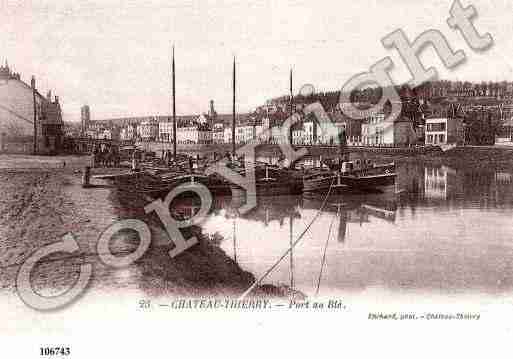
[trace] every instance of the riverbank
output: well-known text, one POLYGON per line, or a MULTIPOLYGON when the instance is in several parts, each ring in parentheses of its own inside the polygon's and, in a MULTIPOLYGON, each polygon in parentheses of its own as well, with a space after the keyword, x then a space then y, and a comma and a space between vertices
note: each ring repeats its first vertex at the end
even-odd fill
MULTIPOLYGON (((97 181, 94 188, 85 189, 81 188, 81 169, 88 164, 89 157, 57 157, 5 156, 0 157, 0 185, 4 192, 0 200, 0 288, 7 292, 14 292, 16 275, 21 265, 35 251, 46 245, 60 241, 68 233, 72 233, 81 249, 72 254, 53 254, 43 259, 33 273, 35 289, 43 295, 54 295, 70 287, 78 276, 79 265, 83 263, 93 263, 93 277, 88 290, 128 290, 153 296, 168 295, 193 296, 203 295, 216 296, 237 296, 250 286, 255 279, 253 275, 243 270, 216 245, 214 239, 204 235, 197 229, 189 230, 189 235, 196 235, 200 243, 173 260, 167 255, 172 245, 161 226, 156 225, 156 218, 141 218, 151 225, 152 243, 149 251, 129 268, 114 269, 100 262, 96 249, 98 240, 102 232, 117 220, 130 217, 143 209, 135 208, 138 204, 125 197, 106 183, 97 181)), ((134 234, 121 232, 112 239, 111 250, 116 255, 125 255, 134 251, 139 243, 134 234)), ((286 295, 286 288, 264 288, 253 293, 257 295, 286 295)), ((116 169, 107 169, 110 173, 116 169)))
MULTIPOLYGON (((465 163, 471 165, 478 164, 485 165, 489 163, 513 164, 513 148, 510 146, 497 145, 493 146, 462 146, 456 147, 443 151, 438 147, 413 147, 409 148, 379 147, 359 147, 349 146, 346 150, 355 155, 364 156, 370 158, 385 158, 399 160, 413 161, 438 162, 446 164, 453 164, 465 163)), ((180 153, 185 153, 195 155, 212 155, 215 151, 219 156, 232 150, 230 144, 222 144, 200 145, 194 144, 186 145, 180 144, 176 150, 180 153)), ((309 156, 321 156, 328 158, 338 155, 338 147, 334 146, 305 146, 309 156)), ((279 145, 263 144, 256 147, 256 155, 264 157, 278 157, 282 154, 279 145)), ((167 143, 151 142, 138 144, 146 149, 153 151, 159 156, 162 150, 172 149, 171 144, 167 143)), ((242 145, 237 145, 238 149, 242 145)))

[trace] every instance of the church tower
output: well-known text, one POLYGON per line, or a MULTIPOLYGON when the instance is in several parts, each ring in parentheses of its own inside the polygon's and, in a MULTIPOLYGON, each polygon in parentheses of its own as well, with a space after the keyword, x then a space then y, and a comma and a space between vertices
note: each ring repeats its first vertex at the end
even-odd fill
POLYGON ((211 121, 214 122, 215 122, 217 115, 217 114, 214 107, 214 101, 212 100, 210 100, 210 107, 208 115, 209 115, 211 121))

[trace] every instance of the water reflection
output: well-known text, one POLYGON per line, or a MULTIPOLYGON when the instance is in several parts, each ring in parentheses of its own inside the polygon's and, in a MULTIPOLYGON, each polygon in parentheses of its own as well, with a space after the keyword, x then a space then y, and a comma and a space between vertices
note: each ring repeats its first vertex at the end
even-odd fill
MULTIPOLYGON (((473 290, 493 291, 512 290, 513 276, 504 269, 512 267, 513 243, 512 239, 513 189, 512 170, 505 168, 474 168, 412 162, 404 162, 397 165, 397 184, 390 192, 379 194, 338 196, 329 198, 325 207, 304 238, 283 262, 266 279, 266 283, 277 285, 288 285, 308 295, 326 295, 378 286, 390 289, 462 291, 473 290)), ((257 209, 234 219, 230 216, 241 203, 241 199, 217 198, 212 213, 202 226, 206 233, 219 233, 226 239, 220 243, 221 248, 244 269, 259 277, 283 254, 310 223, 322 205, 323 197, 284 196, 276 198, 259 198, 257 209)), ((312 158, 309 163, 314 164, 320 159, 312 158)))
MULTIPOLYGON (((243 203, 244 197, 215 197, 209 214, 201 226, 203 233, 217 239, 214 245, 203 244, 173 261, 159 245, 170 243, 160 224, 149 216, 143 219, 151 224, 156 248, 132 268, 121 271, 97 265, 96 281, 100 287, 119 287, 165 294, 224 293, 223 289, 231 285, 231 292, 238 295, 262 275, 286 253, 286 257, 262 283, 295 289, 309 296, 322 295, 343 296, 349 292, 378 287, 394 291, 464 292, 471 291, 499 293, 513 290, 513 171, 508 168, 473 168, 446 164, 405 161, 397 164, 397 183, 391 190, 379 194, 330 196, 323 207, 324 197, 286 196, 257 198, 257 208, 240 215, 237 210, 243 203), (309 230, 291 252, 286 252, 310 225, 309 230), (157 226, 161 233, 156 235, 157 226)), ((186 217, 192 216, 200 207, 197 199, 191 198, 174 202, 172 211, 186 217)), ((130 200, 129 211, 122 217, 135 216, 137 206, 130 200)), ((78 268, 74 262, 65 265, 55 261, 54 267, 63 268, 78 268)), ((127 251, 135 248, 138 242, 125 243, 127 251)), ((312 157, 310 164, 320 160, 312 157)), ((48 272, 59 272, 49 268, 48 272)))

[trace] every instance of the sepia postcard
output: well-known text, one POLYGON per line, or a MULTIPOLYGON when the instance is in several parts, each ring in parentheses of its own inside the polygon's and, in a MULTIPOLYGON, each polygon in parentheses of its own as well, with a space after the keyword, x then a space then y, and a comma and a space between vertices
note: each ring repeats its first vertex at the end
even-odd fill
POLYGON ((394 357, 407 358, 512 357, 509 343, 513 328, 513 2, 474 0, 337 0, 200 0, 68 0, 0 0, 0 358, 40 358, 289 357, 394 357))

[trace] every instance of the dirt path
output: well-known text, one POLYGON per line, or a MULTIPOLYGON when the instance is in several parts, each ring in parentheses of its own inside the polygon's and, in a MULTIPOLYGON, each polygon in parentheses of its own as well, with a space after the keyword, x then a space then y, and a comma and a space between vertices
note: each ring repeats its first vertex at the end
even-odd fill
MULTIPOLYGON (((80 264, 89 263, 93 265, 93 275, 88 291, 100 292, 107 291, 135 291, 140 296, 193 296, 204 295, 225 296, 238 295, 250 286, 255 279, 252 274, 244 271, 216 245, 198 229, 188 232, 199 237, 199 244, 172 260, 167 253, 172 247, 172 243, 157 219, 148 215, 137 218, 149 223, 152 234, 152 244, 148 252, 128 268, 116 269, 109 267, 100 261, 96 248, 101 233, 120 218, 130 218, 143 212, 142 205, 100 182, 97 187, 86 189, 81 188, 80 161, 76 161, 77 165, 50 169, 44 166, 31 169, 0 169, 0 288, 7 292, 14 292, 16 275, 22 263, 37 250, 46 245, 61 241, 64 235, 71 232, 79 244, 80 250, 72 254, 58 253, 45 257, 32 273, 34 289, 42 295, 55 295, 71 287, 78 277, 80 264)), ((135 250, 139 242, 133 232, 116 234, 111 241, 111 251, 118 255, 127 254, 135 250)), ((256 293, 261 294, 284 295, 278 288, 262 288, 256 293)))

